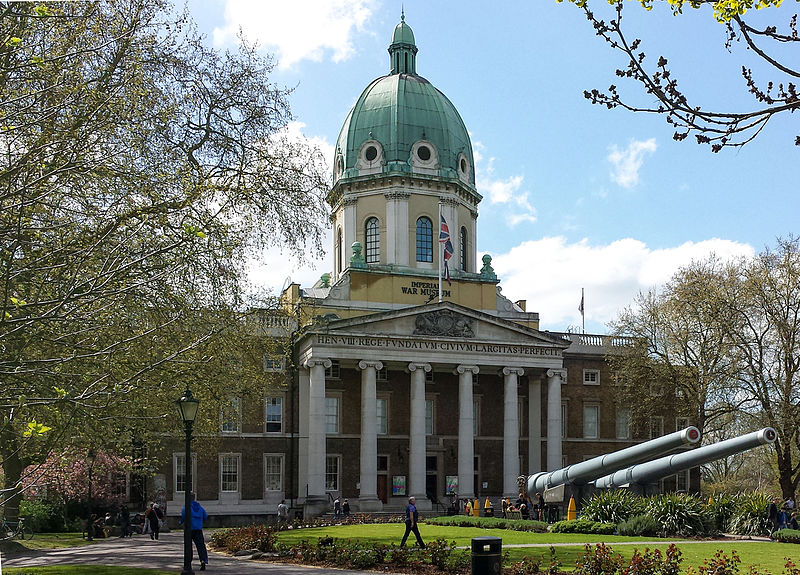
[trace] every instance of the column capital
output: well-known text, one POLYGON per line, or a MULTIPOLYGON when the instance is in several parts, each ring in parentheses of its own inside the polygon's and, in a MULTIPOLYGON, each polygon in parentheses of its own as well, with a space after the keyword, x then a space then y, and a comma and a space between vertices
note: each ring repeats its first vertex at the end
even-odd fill
POLYGON ((358 369, 363 370, 371 367, 378 371, 383 370, 383 364, 381 361, 367 360, 362 360, 358 362, 358 369))
POLYGON ((304 362, 303 367, 310 368, 321 365, 326 369, 330 368, 332 366, 332 362, 329 358, 311 357, 304 362))
POLYGON ((561 378, 562 380, 566 381, 567 373, 566 369, 548 369, 546 373, 548 378, 552 378, 557 376, 561 378))
POLYGON ((505 376, 514 374, 520 377, 524 375, 524 369, 520 367, 504 367, 500 372, 505 376))
POLYGON ((479 367, 475 365, 460 365, 456 367, 455 373, 459 374, 463 374, 467 372, 471 372, 473 374, 477 375, 479 372, 479 367))
POLYGON ((422 370, 427 373, 431 371, 431 367, 430 363, 424 363, 410 362, 407 367, 408 371, 412 373, 417 370, 422 370))

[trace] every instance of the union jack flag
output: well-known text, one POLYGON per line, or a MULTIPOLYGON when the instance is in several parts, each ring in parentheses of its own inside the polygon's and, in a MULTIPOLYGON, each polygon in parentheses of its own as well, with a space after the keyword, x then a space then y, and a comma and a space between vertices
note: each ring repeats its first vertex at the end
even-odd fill
POLYGON ((441 216, 439 241, 443 246, 443 258, 445 278, 450 286, 451 283, 448 265, 448 260, 454 255, 454 249, 450 237, 449 228, 445 219, 444 216, 441 216))

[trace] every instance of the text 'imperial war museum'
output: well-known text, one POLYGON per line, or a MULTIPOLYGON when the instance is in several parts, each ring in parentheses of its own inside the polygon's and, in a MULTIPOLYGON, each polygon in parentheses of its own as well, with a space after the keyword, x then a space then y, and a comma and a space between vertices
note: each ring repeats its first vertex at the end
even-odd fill
MULTIPOLYGON (((333 271, 308 289, 292 283, 280 298, 285 313, 265 318, 265 336, 291 338, 292 359, 266 358, 263 365, 283 390, 266 397, 236 397, 222 415, 218 451, 194 463, 198 498, 211 515, 254 517, 273 514, 281 499, 309 515, 327 511, 334 497, 347 497, 354 512, 399 509, 412 494, 421 509, 434 507, 455 491, 459 498, 518 496, 518 476, 562 467, 688 426, 688 420, 664 415, 653 418, 641 436, 632 437, 629 410, 613 401, 614 376, 604 358, 626 342, 606 336, 541 332, 538 313, 526 311, 526 300, 512 301, 503 296, 489 256, 476 257, 478 206, 482 198, 475 186, 473 151, 467 129, 452 102, 417 72, 417 48, 411 28, 401 19, 389 45, 390 73, 369 83, 347 115, 336 143, 332 188, 328 196, 333 227, 333 271), (439 270, 445 264, 450 281, 444 280, 439 301, 439 270)), ((180 510, 183 498, 185 459, 177 445, 171 463, 156 478, 155 489, 164 491, 171 515, 180 510)), ((664 489, 689 489, 689 472, 663 480, 664 489)))

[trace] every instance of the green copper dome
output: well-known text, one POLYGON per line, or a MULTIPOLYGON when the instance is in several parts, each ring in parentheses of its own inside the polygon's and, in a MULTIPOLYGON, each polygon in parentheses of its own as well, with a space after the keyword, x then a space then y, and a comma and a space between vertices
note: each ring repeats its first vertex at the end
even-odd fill
POLYGON ((396 173, 417 173, 460 182, 475 191, 473 153, 470 138, 462 119, 450 100, 427 80, 416 73, 416 47, 413 32, 403 18, 394 31, 392 43, 389 48, 391 73, 376 79, 366 87, 349 113, 338 137, 334 161, 334 185, 341 180, 368 175, 396 173))

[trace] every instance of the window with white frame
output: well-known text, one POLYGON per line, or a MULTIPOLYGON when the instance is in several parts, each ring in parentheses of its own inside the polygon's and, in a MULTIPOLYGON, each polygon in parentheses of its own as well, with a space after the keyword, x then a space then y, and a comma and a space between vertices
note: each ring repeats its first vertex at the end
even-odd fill
POLYGON ((265 401, 265 431, 268 433, 280 433, 282 430, 282 396, 274 396, 272 397, 267 397, 265 401))
POLYGON ((630 424, 631 418, 631 413, 629 409, 618 409, 616 416, 616 435, 617 439, 631 439, 631 428, 630 424))
POLYGON ((664 425, 664 420, 663 416, 651 416, 650 421, 650 440, 664 435, 663 429, 664 425))
POLYGON ((599 414, 599 406, 595 405, 584 405, 583 410, 583 438, 598 438, 599 414))
POLYGON ((339 434, 339 397, 331 397, 329 396, 325 398, 325 430, 327 434, 339 434))
POLYGON ((377 433, 381 435, 386 435, 388 432, 388 400, 385 398, 376 398, 376 413, 377 433))
POLYGON ((479 431, 480 402, 478 398, 473 398, 473 435, 478 437, 479 431))
POLYGON ((375 217, 371 217, 366 220, 365 227, 365 259, 366 263, 380 263, 380 227, 378 219, 375 217))
POLYGON ((567 435, 567 415, 568 411, 566 403, 562 403, 561 408, 561 437, 566 439, 567 435))
POLYGON ((229 399, 222 404, 220 417, 221 419, 221 431, 225 433, 238 433, 240 429, 241 411, 241 405, 240 398, 229 398, 229 399))
MULTIPOLYGON (((174 485, 174 493, 185 493, 186 481, 185 453, 173 453, 174 485)), ((192 452, 192 491, 196 491, 197 477, 197 454, 192 452)))
POLYGON ((284 371, 284 358, 280 357, 271 357, 265 355, 263 359, 263 367, 265 372, 280 372, 284 371))
POLYGON ((239 492, 239 476, 240 454, 220 454, 220 490, 223 492, 239 492))
POLYGON ((341 379, 340 368, 340 361, 334 358, 331 362, 331 367, 325 369, 325 375, 326 379, 341 379))
POLYGON ((583 369, 583 385, 600 385, 600 371, 592 369, 583 369))
POLYGON ((434 421, 435 407, 433 399, 425 399, 425 431, 426 435, 434 435, 434 421))
POLYGON ((689 427, 689 418, 685 417, 676 417, 675 422, 675 427, 676 431, 680 431, 688 427, 689 427))
POLYGON ((338 491, 340 483, 339 481, 340 469, 340 456, 336 455, 326 455, 325 480, 325 487, 326 491, 338 491))
POLYGON ((283 465, 283 454, 264 454, 264 485, 265 491, 282 491, 283 465))

